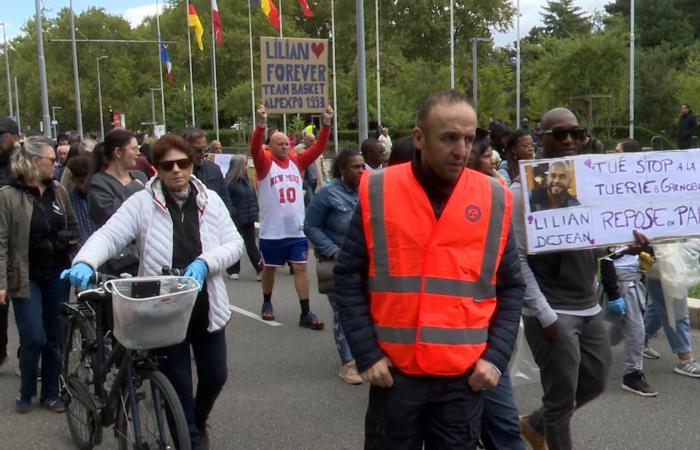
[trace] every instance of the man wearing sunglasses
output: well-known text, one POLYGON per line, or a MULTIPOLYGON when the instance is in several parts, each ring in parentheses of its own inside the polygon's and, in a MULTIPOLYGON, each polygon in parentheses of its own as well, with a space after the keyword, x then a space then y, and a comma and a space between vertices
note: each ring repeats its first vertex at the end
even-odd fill
POLYGON ((193 161, 194 167, 193 173, 198 179, 204 183, 207 188, 216 192, 224 202, 230 214, 233 210, 229 194, 221 170, 217 164, 206 159, 207 140, 207 136, 201 129, 195 128, 188 128, 183 132, 182 136, 192 147, 194 151, 193 161))
MULTIPOLYGON (((602 393, 611 358, 610 345, 596 293, 597 253, 591 249, 556 252, 527 256, 524 205, 522 195, 513 195, 513 228, 518 241, 522 272, 527 285, 524 298, 523 318, 526 338, 539 368, 544 393, 543 405, 528 416, 521 417, 521 433, 534 450, 547 449, 568 450, 572 448, 570 424, 574 411, 602 393)), ((556 108, 546 112, 541 121, 542 128, 543 158, 564 158, 576 155, 586 136, 574 114, 566 108, 556 108)), ((566 166, 563 161, 551 163, 548 178, 557 178, 547 189, 548 202, 553 194, 557 205, 564 194, 563 181, 566 166)), ((520 192, 520 179, 516 179, 510 188, 514 192, 520 192)))

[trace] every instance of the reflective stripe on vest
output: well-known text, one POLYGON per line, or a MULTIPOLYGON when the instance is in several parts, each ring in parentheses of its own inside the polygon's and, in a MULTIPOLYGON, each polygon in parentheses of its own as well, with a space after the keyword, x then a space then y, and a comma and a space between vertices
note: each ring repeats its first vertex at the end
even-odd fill
POLYGON ((420 327, 420 336, 416 336, 417 329, 412 327, 410 328, 399 328, 375 325, 375 331, 379 340, 389 343, 402 344, 412 344, 416 342, 435 344, 462 345, 475 344, 484 343, 488 337, 488 328, 445 328, 424 326, 420 327))
MULTIPOLYGON (((500 205, 505 205, 505 191, 492 179, 488 179, 492 183, 490 215, 479 280, 475 281, 468 281, 427 277, 423 292, 431 294, 445 295, 474 298, 476 300, 495 297, 495 284, 493 280, 496 269, 504 210, 500 205)), ((422 278, 418 276, 394 276, 390 275, 387 239, 384 217, 384 171, 376 171, 369 175, 369 199, 371 215, 370 217, 374 242, 373 253, 375 276, 369 278, 370 290, 377 292, 416 293, 420 292, 422 278)))

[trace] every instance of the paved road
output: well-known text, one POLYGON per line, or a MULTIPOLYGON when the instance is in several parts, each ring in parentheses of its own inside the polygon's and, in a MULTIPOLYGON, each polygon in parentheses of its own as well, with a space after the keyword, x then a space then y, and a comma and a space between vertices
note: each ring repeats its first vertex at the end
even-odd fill
MULTIPOLYGON (((298 328, 297 323, 299 311, 291 277, 285 271, 280 274, 273 300, 279 326, 273 326, 235 312, 227 331, 229 350, 229 380, 210 418, 213 449, 361 449, 363 440, 363 417, 367 399, 367 386, 346 386, 336 375, 339 365, 330 329, 319 332, 298 328)), ((619 387, 621 376, 621 348, 617 348, 607 390, 602 397, 576 414, 573 425, 576 449, 640 450, 645 449, 700 449, 700 382, 671 373, 673 358, 663 337, 655 345, 662 354, 662 360, 646 362, 647 377, 660 393, 657 399, 645 399, 623 391, 619 387)), ((24 416, 14 412, 14 400, 19 384, 16 359, 12 358, 0 370, 0 450, 73 449, 64 416, 37 408, 24 416)), ((261 300, 260 288, 247 261, 241 279, 227 282, 233 305, 254 313, 258 313, 261 300)), ((524 412, 538 404, 541 390, 537 384, 516 387, 516 400, 524 412)), ((331 313, 325 297, 316 293, 312 297, 312 307, 329 325, 331 313)), ((15 349, 17 338, 13 328, 10 347, 15 349)), ((114 448, 114 443, 107 439, 100 448, 114 448)), ((700 349, 700 335, 694 335, 694 346, 700 349)))

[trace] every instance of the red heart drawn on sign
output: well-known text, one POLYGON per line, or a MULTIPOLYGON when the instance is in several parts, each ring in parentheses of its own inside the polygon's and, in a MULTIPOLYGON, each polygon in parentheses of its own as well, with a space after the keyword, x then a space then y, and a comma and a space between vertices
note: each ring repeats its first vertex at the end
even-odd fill
POLYGON ((318 59, 323 52, 324 52, 325 47, 324 43, 311 43, 311 49, 318 59))

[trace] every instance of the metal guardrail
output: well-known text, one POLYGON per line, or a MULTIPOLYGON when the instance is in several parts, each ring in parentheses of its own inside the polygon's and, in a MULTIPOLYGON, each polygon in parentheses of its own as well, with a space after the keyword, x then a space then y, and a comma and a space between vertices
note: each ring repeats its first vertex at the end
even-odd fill
POLYGON ((650 141, 650 143, 651 149, 655 151, 660 150, 664 150, 664 141, 662 136, 656 135, 658 136, 653 136, 650 141))

